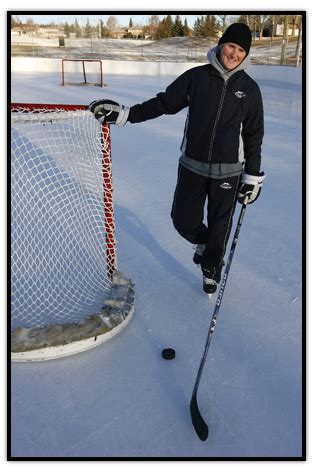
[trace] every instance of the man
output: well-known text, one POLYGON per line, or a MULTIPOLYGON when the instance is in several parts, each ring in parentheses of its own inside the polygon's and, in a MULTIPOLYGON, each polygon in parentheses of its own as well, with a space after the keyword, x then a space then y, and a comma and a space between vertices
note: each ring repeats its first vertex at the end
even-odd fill
POLYGON ((263 130, 263 108, 261 94, 257 83, 243 71, 249 63, 249 53, 252 37, 249 27, 242 23, 235 23, 230 26, 221 37, 217 46, 208 53, 209 64, 189 69, 180 76, 161 93, 151 99, 128 108, 109 100, 98 100, 90 104, 90 109, 97 119, 122 126, 127 122, 136 123, 155 118, 164 114, 174 114, 188 106, 188 113, 181 148, 177 184, 174 196, 171 214, 174 226, 183 237, 195 245, 194 262, 201 265, 204 291, 210 294, 215 292, 220 281, 224 255, 232 224, 232 219, 237 199, 241 204, 248 195, 248 203, 254 202, 260 193, 265 174, 260 171, 263 130), (203 222, 206 199, 207 201, 207 225, 203 222))

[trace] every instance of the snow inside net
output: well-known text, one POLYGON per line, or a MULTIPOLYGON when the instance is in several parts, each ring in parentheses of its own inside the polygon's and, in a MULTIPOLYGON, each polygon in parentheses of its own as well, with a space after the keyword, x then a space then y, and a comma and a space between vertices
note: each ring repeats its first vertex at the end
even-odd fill
MULTIPOLYGON (((56 112, 43 111, 43 113, 12 113, 11 204, 11 253, 12 329, 19 327, 39 327, 54 323, 72 323, 100 310, 111 285, 108 275, 108 262, 106 244, 106 219, 108 227, 108 213, 104 208, 104 152, 110 152, 109 140, 102 135, 102 129, 91 113, 86 111, 56 112)), ((109 224, 113 226, 113 216, 109 216, 109 224)), ((106 186, 112 187, 107 178, 106 186)))

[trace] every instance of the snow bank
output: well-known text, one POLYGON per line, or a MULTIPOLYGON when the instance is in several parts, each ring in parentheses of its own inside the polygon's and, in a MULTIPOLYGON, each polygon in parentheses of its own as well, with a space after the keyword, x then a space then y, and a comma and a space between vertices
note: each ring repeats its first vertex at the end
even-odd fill
MULTIPOLYGON (((185 62, 181 63, 165 62, 153 62, 102 60, 103 66, 104 76, 110 74, 160 76, 176 76, 189 69, 204 63, 189 63, 185 62)), ((252 65, 248 71, 251 76, 257 80, 262 79, 266 79, 295 84, 301 84, 302 76, 302 69, 300 68, 285 66, 280 67, 276 66, 252 65)), ((43 58, 13 57, 12 60, 12 72, 61 72, 61 59, 43 58)))

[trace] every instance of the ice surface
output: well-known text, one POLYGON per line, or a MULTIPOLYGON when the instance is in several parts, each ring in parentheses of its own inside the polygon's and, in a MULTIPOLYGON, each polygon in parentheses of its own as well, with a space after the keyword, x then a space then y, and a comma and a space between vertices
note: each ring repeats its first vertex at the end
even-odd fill
MULTIPOLYGON (((12 452, 13 456, 58 457, 238 457, 301 456, 301 110, 301 83, 295 84, 269 77, 267 66, 260 66, 258 80, 264 97, 265 135, 263 150, 263 169, 267 175, 261 197, 256 204, 248 207, 199 390, 199 407, 209 426, 209 438, 203 444, 194 432, 189 413, 189 403, 215 300, 202 293, 200 272, 192 263, 193 248, 177 234, 171 224, 170 213, 186 112, 120 128, 112 127, 113 164, 119 268, 135 282, 136 308, 132 322, 121 334, 97 349, 57 361, 12 366, 12 452), (161 350, 168 346, 175 348, 177 356, 171 363, 162 359, 161 350)), ((175 77, 106 76, 106 89, 61 87, 58 74, 13 74, 12 101, 20 102, 88 103, 96 98, 105 97, 130 105, 151 97, 172 81, 175 77)), ((282 76, 282 68, 278 67, 278 75, 282 76)))

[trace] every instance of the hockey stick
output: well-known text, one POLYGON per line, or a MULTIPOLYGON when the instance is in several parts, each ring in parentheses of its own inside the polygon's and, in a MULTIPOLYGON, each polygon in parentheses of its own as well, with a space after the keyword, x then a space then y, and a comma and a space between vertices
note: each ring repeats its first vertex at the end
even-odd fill
POLYGON ((203 354, 197 375, 191 399, 190 404, 190 411, 193 425, 199 437, 203 442, 208 438, 208 427, 199 410, 197 402, 197 394, 198 388, 202 374, 210 344, 215 328, 219 310, 222 300, 231 265, 238 239, 246 208, 248 197, 246 197, 243 202, 237 225, 231 247, 223 278, 216 302, 208 333, 203 354))

